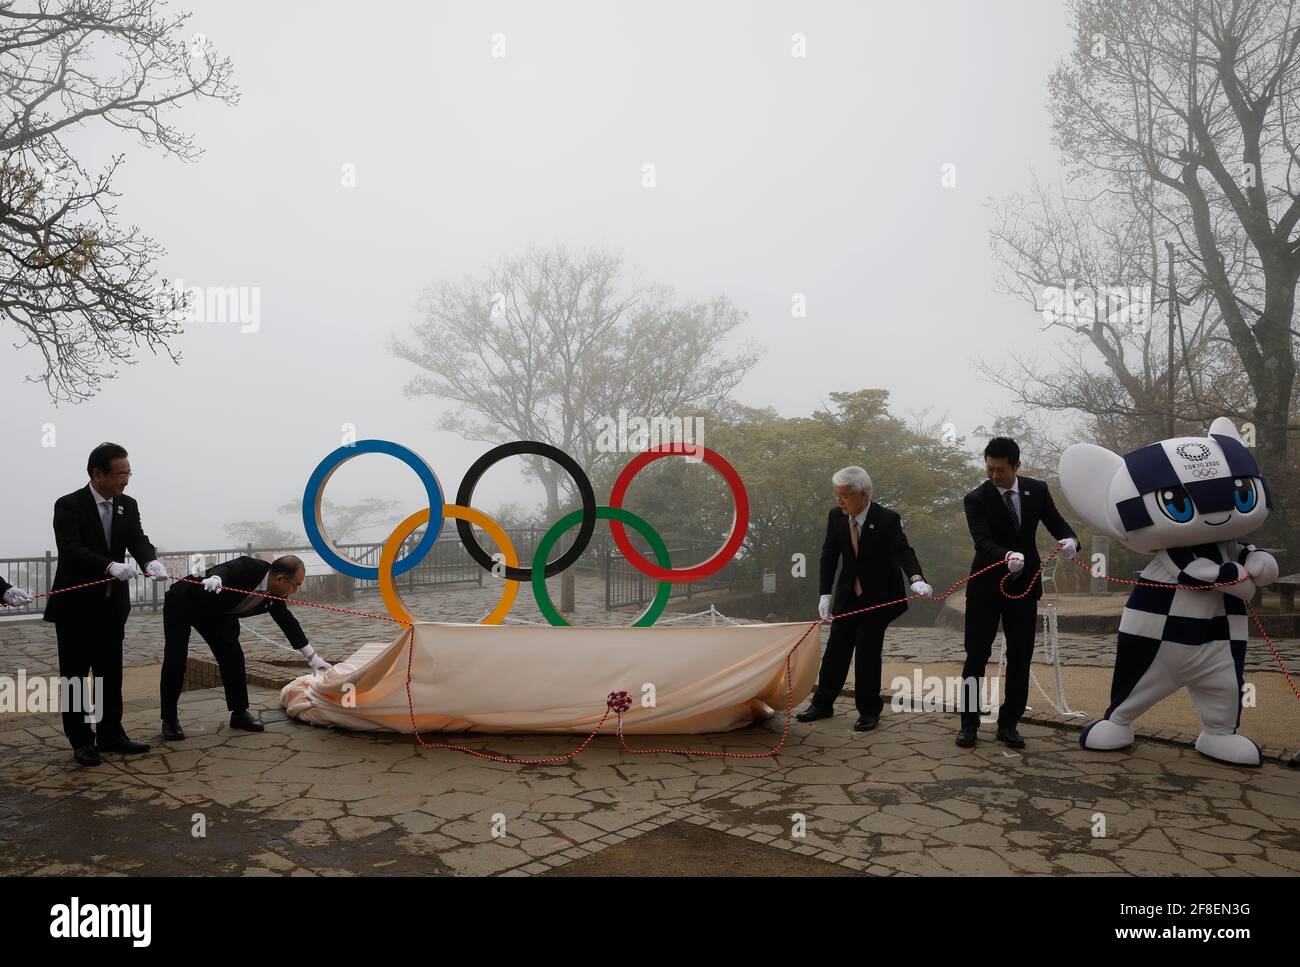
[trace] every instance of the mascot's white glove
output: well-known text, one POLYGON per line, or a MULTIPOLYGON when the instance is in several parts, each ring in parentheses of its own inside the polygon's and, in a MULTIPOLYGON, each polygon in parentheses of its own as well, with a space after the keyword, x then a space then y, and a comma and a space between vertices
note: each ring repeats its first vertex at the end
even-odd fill
POLYGON ((213 575, 202 580, 202 588, 206 591, 216 593, 220 593, 223 586, 222 578, 217 575, 213 575))
POLYGON ((1005 559, 1008 565, 1008 571, 1012 574, 1017 574, 1023 569, 1025 559, 1023 553, 1011 551, 1007 554, 1005 559))
POLYGON ((147 564, 145 568, 145 573, 155 580, 166 580, 169 576, 164 565, 159 561, 155 559, 147 564))
POLYGON ((17 607, 29 604, 33 601, 32 597, 26 590, 16 587, 11 587, 4 592, 3 599, 4 604, 17 607))
POLYGON ((825 620, 829 618, 831 614, 831 608, 832 596, 828 594, 821 595, 819 599, 818 612, 821 619, 825 620))
POLYGON ((911 583, 911 591, 915 594, 928 598, 933 596, 933 588, 924 580, 911 583))
POLYGON ((1247 579, 1240 583, 1219 589, 1224 593, 1238 598, 1244 601, 1252 601, 1258 588, 1246 568, 1233 562, 1227 562, 1221 566, 1217 582, 1228 582, 1237 580, 1243 577, 1247 579))
POLYGON ((1250 552, 1247 556, 1244 563, 1245 570, 1249 573, 1257 587, 1265 587, 1271 585, 1277 580, 1279 573, 1279 567, 1275 558, 1267 552, 1256 550, 1250 552))
POLYGON ((135 568, 124 563, 118 562, 111 562, 108 568, 108 574, 113 577, 121 581, 130 581, 136 574, 135 568))
POLYGON ((1061 548, 1061 556, 1069 560, 1075 559, 1078 549, 1078 542, 1073 538, 1068 538, 1057 541, 1061 548))

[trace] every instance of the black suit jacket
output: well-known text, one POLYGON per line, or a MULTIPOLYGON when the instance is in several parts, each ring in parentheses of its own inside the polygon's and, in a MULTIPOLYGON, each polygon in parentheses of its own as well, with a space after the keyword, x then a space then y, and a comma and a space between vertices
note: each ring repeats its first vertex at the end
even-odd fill
MULTIPOLYGON (((177 581, 164 597, 164 612, 178 608, 185 609, 191 622, 208 621, 226 625, 227 634, 238 637, 237 619, 269 613, 294 648, 300 650, 309 644, 308 638, 284 601, 255 597, 256 605, 249 611, 234 615, 229 613, 247 602, 249 595, 241 594, 239 590, 255 591, 271 567, 269 562, 246 556, 241 556, 208 569, 202 577, 221 576, 223 588, 219 593, 205 591, 200 585, 177 581)), ((190 575, 191 580, 200 580, 198 576, 190 575)))
MULTIPOLYGON (((923 575, 917 556, 908 542, 897 513, 873 501, 869 506, 864 526, 860 535, 858 556, 854 557, 848 516, 837 506, 828 515, 826 535, 820 559, 819 594, 830 594, 834 582, 833 614, 909 596, 904 576, 923 575), (855 576, 863 589, 863 596, 858 599, 853 590, 855 576), (837 563, 840 575, 836 581, 837 563)), ((867 614, 889 622, 907 610, 907 603, 900 603, 867 614)))
MULTIPOLYGON (((113 562, 124 562, 128 550, 140 569, 158 557, 155 548, 143 531, 136 501, 125 494, 114 498, 110 547, 105 541, 101 519, 88 485, 60 498, 55 502, 53 522, 58 559, 52 591, 106 578, 108 565, 113 562)), ((54 622, 84 618, 88 608, 93 616, 106 607, 118 621, 125 621, 130 609, 129 582, 114 580, 107 598, 102 586, 52 595, 45 606, 44 620, 54 622)))
MULTIPOLYGON (((1056 509, 1047 485, 1036 479, 1021 476, 1017 478, 1021 509, 1021 526, 1017 529, 998 489, 990 480, 965 495, 964 506, 970 532, 975 544, 975 554, 971 567, 972 572, 1004 559, 1009 551, 1018 551, 1025 556, 1024 569, 1005 583, 1007 591, 1017 595, 1025 590, 1042 562, 1036 544, 1036 532, 1040 521, 1056 539, 1079 538, 1056 509)), ((997 568, 967 583, 967 599, 989 601, 1004 598, 998 585, 1006 569, 997 568)), ((1041 581, 1035 580, 1026 600, 1037 600, 1042 594, 1041 581)))

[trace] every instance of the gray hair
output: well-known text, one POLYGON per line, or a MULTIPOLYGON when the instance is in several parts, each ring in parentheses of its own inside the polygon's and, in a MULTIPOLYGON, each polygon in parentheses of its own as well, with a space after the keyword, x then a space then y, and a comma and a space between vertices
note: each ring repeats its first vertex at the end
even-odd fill
POLYGON ((832 485, 837 486, 848 486, 858 493, 872 491, 872 481, 867 471, 859 466, 849 466, 836 471, 832 477, 832 485))

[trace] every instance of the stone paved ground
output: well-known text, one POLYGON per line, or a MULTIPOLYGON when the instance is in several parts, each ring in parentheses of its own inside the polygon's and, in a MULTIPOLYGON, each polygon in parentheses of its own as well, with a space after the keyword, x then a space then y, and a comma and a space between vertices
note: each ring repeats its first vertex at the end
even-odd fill
MULTIPOLYGON (((771 874, 790 869, 787 853, 852 872, 882 875, 978 873, 1300 874, 1300 773, 1270 762, 1255 771, 1216 765, 1185 746, 1142 739, 1128 756, 1079 750, 1076 732, 1032 723, 1022 727, 1030 746, 1020 755, 985 740, 971 752, 954 746, 950 716, 887 713, 879 731, 853 734, 850 715, 792 728, 788 745, 774 760, 628 755, 604 736, 569 764, 528 767, 482 762, 456 752, 417 749, 407 736, 346 733, 287 721, 272 690, 251 690, 269 731, 257 736, 228 730, 219 691, 190 691, 185 697, 186 742, 160 745, 153 696, 128 703, 127 731, 157 745, 144 757, 111 757, 98 769, 76 769, 52 716, 0 715, 0 873, 113 872, 332 875, 370 873, 541 874, 619 843, 635 863, 635 838, 676 822, 695 824, 761 845, 771 874), (206 821, 206 837, 193 836, 197 813, 206 821)), ((307 632, 330 659, 341 659, 362 643, 392 637, 388 624, 300 608, 307 632)), ((53 627, 41 622, 0 623, 0 673, 55 667, 53 627)), ((960 634, 945 629, 894 628, 886 639, 889 658, 927 663, 960 657, 960 634)), ((493 604, 490 590, 414 593, 407 604, 422 617, 473 621, 493 604)), ((669 743, 698 749, 762 751, 776 742, 783 719, 734 734, 671 738, 669 743)), ((562 754, 577 743, 568 737, 479 737, 467 744, 517 757, 562 754)), ((161 659, 161 619, 138 612, 128 625, 127 664, 150 665, 161 659)), ((1061 635, 1067 662, 1110 665, 1109 636, 1061 635)), ((294 658, 283 647, 248 632, 279 638, 269 618, 245 622, 245 643, 251 657, 294 658)), ((579 583, 580 623, 627 623, 628 615, 602 613, 603 585, 579 583)), ((699 862, 655 846, 643 853, 656 872, 692 872, 699 862)), ((540 621, 529 596, 520 595, 518 618, 540 621)), ((377 600, 361 595, 354 606, 379 611, 377 600)), ((1259 668, 1272 663, 1266 649, 1254 648, 1259 668)), ((1280 643, 1296 665, 1297 641, 1280 643)))
MULTIPOLYGON (((101 768, 76 769, 53 720, 34 716, 0 718, 0 874, 105 873, 296 875, 395 873, 536 875, 675 822, 694 823, 748 839, 770 850, 769 873, 780 873, 790 852, 856 872, 878 875, 1013 873, 1125 873, 1143 875, 1292 875, 1300 873, 1300 773, 1271 763, 1253 771, 1216 765, 1184 747, 1144 740, 1127 756, 1081 751, 1072 732, 1026 724, 1027 749, 1020 755, 987 741, 968 752, 955 747, 946 718, 928 714, 887 714, 879 731, 853 734, 846 718, 792 727, 789 743, 775 758, 748 760, 625 754, 612 737, 599 739, 571 763, 526 767, 480 761, 456 752, 418 749, 407 736, 339 732, 285 720, 274 691, 255 688, 253 698, 269 728, 258 736, 228 730, 217 691, 190 692, 186 698, 188 738, 135 757, 110 756, 101 768), (202 814, 206 836, 192 835, 202 814)), ((760 752, 776 743, 783 720, 725 735, 678 737, 669 741, 696 749, 760 752)), ((555 754, 575 747, 571 737, 475 737, 468 744, 512 756, 555 754)), ((151 701, 130 702, 125 725, 137 737, 158 741, 151 701)), ((673 872, 673 855, 657 852, 646 858, 660 872, 673 872)))

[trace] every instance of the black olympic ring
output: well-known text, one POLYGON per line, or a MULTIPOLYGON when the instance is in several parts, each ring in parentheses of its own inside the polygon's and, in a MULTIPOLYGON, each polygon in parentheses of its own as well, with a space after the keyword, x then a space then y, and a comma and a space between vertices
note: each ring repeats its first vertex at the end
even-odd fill
MULTIPOLYGON (((523 454, 542 456, 560 465, 573 480, 580 494, 582 503, 582 517, 578 533, 572 546, 556 560, 546 564, 544 574, 549 578, 571 567, 586 549, 595 530, 597 509, 595 495, 590 480, 572 457, 556 447, 537 441, 513 441, 494 448, 482 456, 469 468, 458 489, 456 503, 463 507, 471 507, 473 490, 484 473, 493 465, 506 457, 523 454)), ((480 566, 492 572, 501 563, 490 556, 476 541, 469 521, 457 519, 456 526, 465 549, 480 566)), ((505 565, 505 577, 509 580, 528 582, 532 579, 532 567, 516 567, 505 565)))

